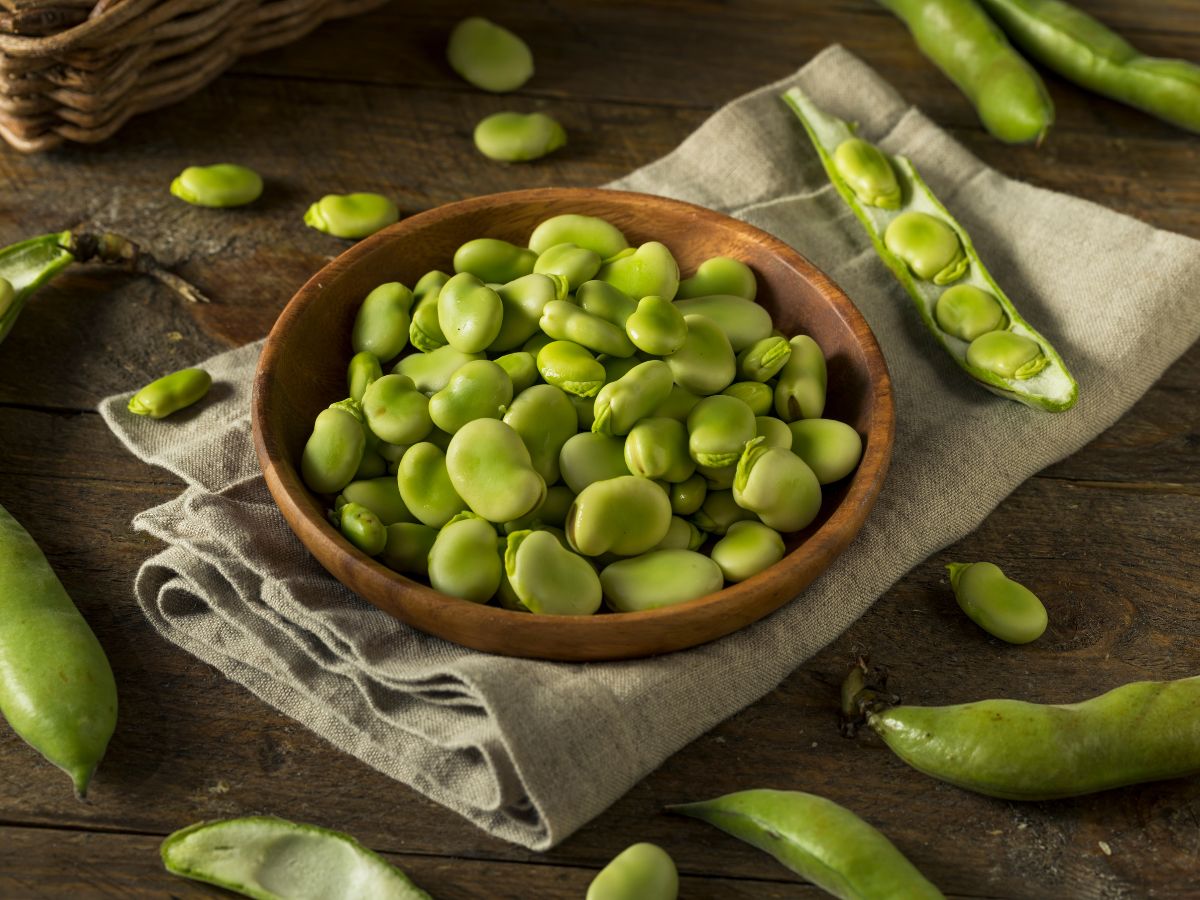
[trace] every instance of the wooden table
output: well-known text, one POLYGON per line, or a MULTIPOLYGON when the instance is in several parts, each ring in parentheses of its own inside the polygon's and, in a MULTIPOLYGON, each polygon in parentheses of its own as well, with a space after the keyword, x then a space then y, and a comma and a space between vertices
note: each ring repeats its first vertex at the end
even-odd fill
MULTIPOLYGON (((188 307, 148 281, 77 267, 36 298, 0 351, 0 500, 38 540, 110 655, 121 692, 121 720, 87 804, 72 800, 65 777, 0 726, 0 897, 200 897, 217 892, 167 876, 156 855, 161 836, 197 820, 263 812, 347 830, 400 865, 439 898, 579 898, 597 869, 633 840, 655 840, 678 860, 686 898, 800 898, 819 894, 760 852, 695 822, 665 816, 663 803, 757 786, 814 790, 848 805, 878 825, 947 894, 958 897, 1196 897, 1200 855, 1200 779, 1162 783, 1053 803, 1017 804, 967 794, 909 770, 876 741, 841 739, 835 725, 836 686, 855 648, 868 647, 910 702, 940 703, 1003 695, 1046 701, 1077 700, 1135 679, 1180 677, 1200 671, 1200 553, 1200 348, 1193 347, 1128 414, 1087 448, 1022 485, 974 534, 913 570, 841 638, 761 700, 676 755, 598 818, 549 854, 535 854, 487 836, 454 814, 338 751, 157 635, 135 607, 134 573, 158 545, 129 526, 135 513, 175 496, 179 483, 125 454, 94 411, 100 398, 265 334, 293 291, 344 244, 299 224, 309 200, 329 191, 381 190, 409 213, 479 193, 531 186, 600 184, 667 153, 724 101, 791 72, 832 41, 846 44, 982 158, 1010 176, 1085 197, 1162 227, 1200 238, 1200 139, 1049 77, 1059 124, 1042 148, 1001 146, 982 131, 968 103, 920 56, 900 24, 867 0, 591 4, 524 0, 490 12, 533 46, 538 74, 516 97, 486 96, 453 76, 442 57, 451 25, 482 5, 416 0, 325 27, 299 44, 244 61, 207 89, 175 107, 140 117, 104 145, 28 157, 0 149, 0 244, 78 224, 103 225, 143 240, 220 302, 188 307), (991 558, 1045 599, 1052 625, 1037 644, 1017 650, 990 639, 960 614, 947 588, 946 561, 991 558), (550 110, 568 127, 571 146, 537 165, 502 166, 478 156, 470 142, 472 127, 483 115, 509 107, 550 110), (262 203, 228 213, 193 209, 168 196, 166 186, 185 164, 229 159, 251 165, 269 177, 262 203)), ((1194 0, 1079 0, 1147 51, 1200 60, 1200 23, 1194 0)))

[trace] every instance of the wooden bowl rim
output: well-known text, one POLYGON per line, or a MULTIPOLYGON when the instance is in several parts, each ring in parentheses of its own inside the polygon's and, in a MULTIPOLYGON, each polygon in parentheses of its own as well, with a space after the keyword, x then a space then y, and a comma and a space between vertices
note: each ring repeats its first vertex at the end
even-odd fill
POLYGON ((819 563, 792 595, 760 606, 753 617, 731 616, 736 625, 670 650, 697 646, 749 625, 796 598, 837 557, 859 531, 885 480, 894 441, 894 409, 890 378, 882 352, 865 319, 847 295, 804 256, 775 237, 743 221, 685 201, 636 192, 596 188, 537 188, 483 195, 442 205, 413 215, 353 245, 312 276, 289 301, 266 338, 254 379, 251 415, 254 444, 268 488, 292 530, 320 562, 324 551, 353 558, 370 591, 388 591, 399 597, 399 610, 383 606, 364 594, 358 596, 422 631, 487 652, 544 659, 583 660, 631 658, 662 652, 662 629, 708 613, 733 612, 750 604, 766 580, 787 571, 819 563), (453 598, 392 570, 348 544, 326 519, 293 495, 310 496, 279 438, 265 429, 266 412, 275 388, 273 377, 287 333, 324 291, 332 268, 344 273, 362 258, 407 233, 478 210, 517 204, 570 200, 583 204, 615 198, 632 201, 648 209, 661 204, 680 208, 708 225, 731 229, 761 245, 803 275, 857 337, 866 362, 868 381, 874 394, 863 457, 840 504, 811 536, 774 566, 753 577, 687 603, 632 613, 605 612, 588 617, 536 615, 453 598), (450 630, 433 631, 417 623, 443 619, 446 604, 454 604, 454 617, 475 633, 493 631, 498 635, 521 629, 536 652, 518 652, 496 639, 462 643, 450 630), (623 637, 635 623, 646 627, 660 638, 618 653, 592 653, 588 645, 604 638, 623 637))

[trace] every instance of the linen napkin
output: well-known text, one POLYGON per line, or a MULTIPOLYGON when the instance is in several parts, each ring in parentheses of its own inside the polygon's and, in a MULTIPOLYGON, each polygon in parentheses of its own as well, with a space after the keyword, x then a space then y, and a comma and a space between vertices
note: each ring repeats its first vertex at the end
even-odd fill
POLYGON ((765 620, 707 646, 648 660, 576 665, 503 658, 471 651, 412 630, 350 593, 323 570, 292 535, 265 488, 252 447, 249 419, 251 380, 261 345, 255 343, 203 362, 225 393, 172 420, 153 423, 126 413, 127 394, 106 399, 100 409, 111 430, 141 459, 175 472, 188 486, 177 499, 137 515, 133 524, 168 545, 141 567, 136 582, 137 601, 163 636, 199 657, 347 752, 442 803, 497 836, 536 850, 548 849, 595 816, 682 746, 772 689, 794 668, 837 636, 913 565, 974 529, 1001 500, 1033 473, 1081 448, 1118 418, 1200 334, 1200 242, 1159 230, 1086 201, 1017 183, 986 167, 902 99, 864 63, 834 46, 787 79, 741 97, 717 112, 673 153, 610 186, 685 199, 752 222, 796 248, 837 281, 861 309, 884 350, 894 384, 898 425, 890 478, 858 539, 804 594, 765 620), (970 382, 924 331, 909 299, 878 259, 858 223, 831 187, 799 123, 778 96, 795 84, 835 115, 861 123, 861 134, 912 160, 975 240, 980 254, 1026 316, 1055 344, 1080 383, 1080 403, 1070 412, 1049 415, 991 395, 970 382))

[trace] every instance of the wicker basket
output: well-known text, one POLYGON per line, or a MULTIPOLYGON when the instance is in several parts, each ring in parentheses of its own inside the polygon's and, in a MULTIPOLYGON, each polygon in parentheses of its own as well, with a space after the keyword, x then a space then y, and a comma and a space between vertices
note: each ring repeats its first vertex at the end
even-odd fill
POLYGON ((135 114, 176 102, 206 85, 240 57, 297 40, 328 19, 358 14, 380 6, 384 0, 93 0, 0 0, 0 136, 19 151, 37 152, 67 141, 90 143, 107 139, 135 114))

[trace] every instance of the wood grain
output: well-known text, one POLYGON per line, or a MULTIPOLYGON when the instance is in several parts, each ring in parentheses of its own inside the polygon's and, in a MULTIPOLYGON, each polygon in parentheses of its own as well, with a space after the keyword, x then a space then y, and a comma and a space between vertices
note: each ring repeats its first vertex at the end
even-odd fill
MULTIPOLYGON (((132 601, 134 573, 158 544, 129 526, 135 513, 172 498, 181 486, 127 456, 91 409, 104 396, 266 333, 290 296, 346 244, 298 226, 306 204, 327 190, 385 190, 409 213, 473 195, 527 187, 602 184, 668 152, 721 103, 794 70, 827 44, 842 41, 990 165, 1013 177, 1090 199, 1162 227, 1200 238, 1200 140, 1050 76, 1059 124, 1042 148, 1001 146, 981 131, 968 104, 914 48, 901 26, 870 2, 619 3, 515 2, 492 14, 534 44, 539 74, 520 95, 500 97, 472 92, 443 67, 440 48, 449 22, 478 8, 416 0, 331 26, 290 48, 253 57, 183 104, 133 119, 115 142, 30 158, 0 149, 0 243, 78 223, 107 225, 148 243, 220 301, 209 308, 186 307, 145 281, 79 267, 34 300, 0 350, 0 500, 39 541, 111 657, 121 692, 121 722, 88 805, 72 801, 64 777, 0 727, 0 897, 217 896, 219 892, 170 879, 157 868, 160 837, 198 819, 266 811, 345 830, 393 856, 438 897, 579 898, 589 874, 634 840, 654 840, 672 852, 685 875, 685 897, 817 897, 763 854, 700 824, 663 815, 664 804, 756 786, 794 787, 823 793, 869 817, 951 896, 1022 898, 1194 897, 1200 779, 1166 782, 1057 803, 1022 805, 973 796, 921 777, 869 738, 846 742, 834 730, 835 688, 848 658, 861 646, 892 668, 894 686, 912 702, 943 703, 1000 695, 1053 702, 1079 699, 1136 678, 1188 676, 1200 670, 1200 596, 1196 584, 1200 520, 1200 348, 1193 348, 1109 431, 1018 489, 975 533, 914 569, 843 636, 761 700, 678 753, 599 817, 549 854, 535 854, 489 837, 450 812, 330 746, 156 634, 132 601), (989 557, 1039 592, 1050 610, 1051 630, 1034 646, 1013 649, 988 638, 958 612, 945 579, 945 562, 989 557), (544 109, 560 115, 573 134, 565 153, 531 166, 498 166, 476 155, 468 140, 477 119, 503 108, 544 109), (268 177, 261 207, 225 213, 189 207, 166 195, 166 184, 186 165, 229 159, 254 165, 268 177)), ((1200 59, 1200 25, 1193 0, 1078 0, 1145 50, 1200 59)))

